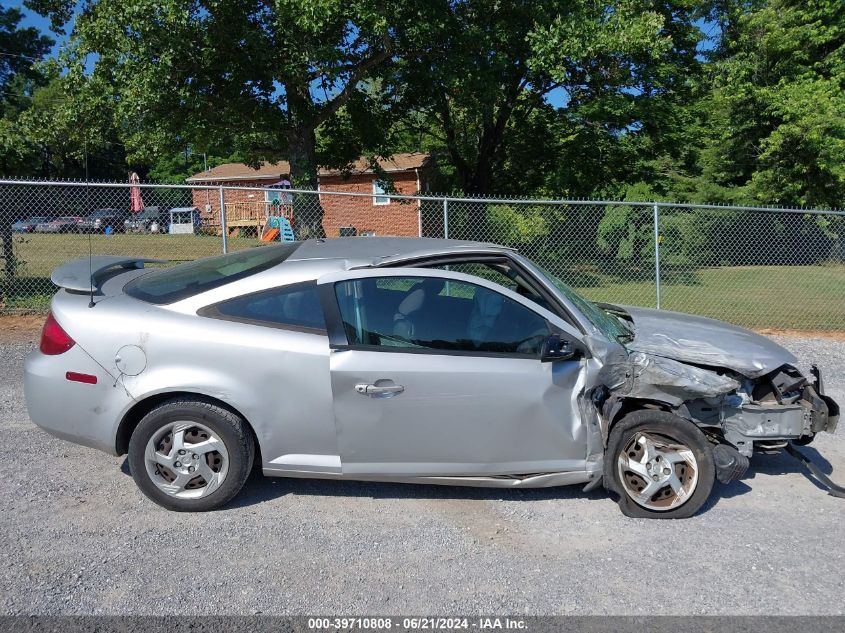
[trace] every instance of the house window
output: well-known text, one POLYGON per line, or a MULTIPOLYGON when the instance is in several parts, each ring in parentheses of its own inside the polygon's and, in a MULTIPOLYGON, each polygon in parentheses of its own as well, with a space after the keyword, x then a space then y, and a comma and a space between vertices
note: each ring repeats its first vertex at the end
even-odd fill
POLYGON ((377 180, 373 180, 373 205, 386 205, 390 204, 390 197, 385 195, 387 192, 387 187, 385 182, 375 179, 377 180))

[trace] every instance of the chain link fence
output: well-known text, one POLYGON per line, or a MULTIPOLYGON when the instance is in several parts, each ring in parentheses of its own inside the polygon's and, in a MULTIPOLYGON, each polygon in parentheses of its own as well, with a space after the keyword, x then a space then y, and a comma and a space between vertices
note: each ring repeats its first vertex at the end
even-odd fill
POLYGON ((845 331, 845 211, 835 211, 611 201, 566 201, 444 197, 223 186, 18 181, 0 180, 0 235, 3 261, 0 312, 45 311, 55 289, 49 281, 50 271, 63 262, 92 254, 132 255, 169 260, 167 265, 286 239, 383 235, 442 237, 492 242, 514 247, 594 301, 673 309, 726 320, 751 328, 845 331))

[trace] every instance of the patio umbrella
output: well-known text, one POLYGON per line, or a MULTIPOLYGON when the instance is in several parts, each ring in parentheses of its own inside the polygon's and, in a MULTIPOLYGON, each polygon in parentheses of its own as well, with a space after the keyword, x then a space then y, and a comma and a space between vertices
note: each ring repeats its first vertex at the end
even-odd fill
MULTIPOLYGON (((144 209, 144 203, 141 194, 140 187, 134 186, 130 188, 130 212, 137 213, 144 209)), ((129 179, 131 184, 139 184, 140 180, 136 172, 132 172, 129 179)))

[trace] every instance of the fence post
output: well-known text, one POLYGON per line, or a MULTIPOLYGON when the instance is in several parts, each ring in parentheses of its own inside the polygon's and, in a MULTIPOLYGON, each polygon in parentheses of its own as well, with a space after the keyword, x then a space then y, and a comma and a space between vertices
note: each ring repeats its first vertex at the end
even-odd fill
POLYGON ((444 236, 445 240, 449 238, 448 215, 448 198, 443 198, 443 216, 444 236))
POLYGON ((656 305, 657 309, 661 309, 661 282, 660 259, 659 217, 659 206, 655 203, 653 207, 654 249, 655 247, 655 277, 656 299, 656 305))
POLYGON ((219 188, 220 221, 222 236, 222 248, 223 254, 228 254, 228 234, 226 222, 226 218, 224 198, 224 190, 221 184, 219 188))

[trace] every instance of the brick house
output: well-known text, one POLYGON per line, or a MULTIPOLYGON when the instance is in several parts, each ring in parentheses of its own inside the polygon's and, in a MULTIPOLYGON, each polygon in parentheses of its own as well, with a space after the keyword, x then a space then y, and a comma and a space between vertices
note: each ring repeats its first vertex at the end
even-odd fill
MULTIPOLYGON (((377 161, 383 175, 374 172, 365 158, 358 159, 344 171, 321 169, 318 174, 318 190, 306 204, 316 204, 318 200, 323 210, 323 227, 327 236, 335 237, 341 234, 374 233, 378 235, 417 236, 421 234, 421 206, 418 200, 398 200, 389 194, 412 195, 425 191, 432 161, 427 153, 415 152, 396 154, 390 158, 377 161), (331 195, 331 192, 362 195, 331 195)), ((269 212, 291 213, 286 205, 274 206, 274 200, 285 202, 289 197, 273 186, 289 177, 289 165, 285 160, 277 163, 264 163, 257 169, 238 163, 223 164, 190 177, 185 182, 195 186, 192 190, 193 204, 201 210, 204 224, 220 229, 220 186, 239 188, 223 190, 227 226, 229 230, 261 226, 269 212)))

